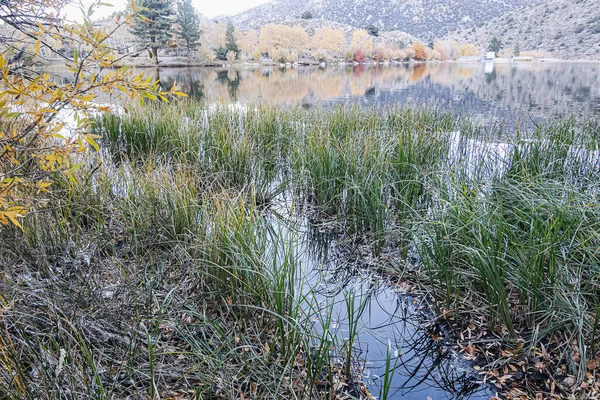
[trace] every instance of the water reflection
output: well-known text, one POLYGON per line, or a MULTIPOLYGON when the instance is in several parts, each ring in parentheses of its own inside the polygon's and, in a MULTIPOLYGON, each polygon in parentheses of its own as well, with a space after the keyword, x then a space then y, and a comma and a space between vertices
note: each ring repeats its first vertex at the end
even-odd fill
POLYGON ((353 310, 359 310, 361 303, 365 306, 358 323, 358 336, 354 347, 357 357, 354 362, 362 371, 362 378, 374 396, 380 395, 388 352, 393 355, 391 365, 395 365, 388 399, 425 399, 429 397, 436 399, 488 399, 494 395, 490 388, 479 384, 471 366, 463 360, 454 356, 449 345, 442 340, 434 340, 426 326, 426 307, 422 307, 422 299, 396 292, 393 286, 381 282, 364 266, 364 257, 356 251, 356 245, 339 243, 339 235, 320 224, 307 223, 305 235, 303 262, 308 272, 307 279, 311 288, 316 284, 317 297, 312 301, 323 304, 334 304, 332 330, 341 344, 347 339, 349 330, 346 300, 350 298, 354 303, 353 310))
POLYGON ((579 118, 600 117, 600 64, 573 63, 465 64, 444 63, 439 64, 356 66, 303 67, 295 68, 261 67, 175 69, 161 69, 160 76, 165 86, 171 86, 175 81, 193 97, 205 99, 209 102, 231 102, 254 103, 262 101, 274 104, 339 104, 354 103, 369 106, 409 105, 419 107, 426 106, 470 116, 482 122, 509 121, 548 120, 554 118, 574 115, 579 118))

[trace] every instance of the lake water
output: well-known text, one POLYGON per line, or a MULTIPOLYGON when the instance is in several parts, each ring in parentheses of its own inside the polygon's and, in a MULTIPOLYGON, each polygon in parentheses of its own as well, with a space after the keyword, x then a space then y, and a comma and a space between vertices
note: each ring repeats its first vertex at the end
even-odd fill
POLYGON ((354 104, 371 107, 405 106, 428 107, 470 117, 485 125, 500 121, 513 124, 518 120, 525 125, 573 116, 580 120, 600 117, 600 63, 455 63, 400 65, 375 65, 282 68, 276 67, 195 68, 161 69, 159 75, 164 85, 169 87, 176 81, 181 88, 192 96, 209 102, 246 103, 266 102, 279 105, 301 104, 305 106, 318 105, 354 104))

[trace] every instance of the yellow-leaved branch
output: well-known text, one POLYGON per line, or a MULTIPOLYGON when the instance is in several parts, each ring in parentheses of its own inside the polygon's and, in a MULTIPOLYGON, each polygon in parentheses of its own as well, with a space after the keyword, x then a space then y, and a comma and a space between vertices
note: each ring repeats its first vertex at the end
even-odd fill
POLYGON ((20 221, 40 200, 49 189, 56 174, 69 174, 76 168, 72 156, 88 151, 90 147, 98 150, 97 137, 89 133, 90 119, 95 113, 109 111, 111 102, 131 100, 158 99, 165 101, 174 96, 184 96, 175 86, 168 91, 161 91, 159 82, 128 67, 118 67, 124 56, 116 57, 107 40, 121 28, 132 23, 135 13, 141 9, 138 1, 131 0, 128 12, 115 14, 115 23, 109 31, 93 23, 91 19, 96 8, 105 5, 97 1, 84 11, 82 22, 69 22, 60 17, 62 10, 69 2, 65 0, 8 0, 0 3, 0 20, 11 33, 1 38, 0 57, 0 225, 12 224, 21 227, 20 221), (51 56, 66 65, 70 75, 68 79, 56 79, 50 74, 40 72, 25 60, 39 59, 51 56), (65 126, 64 115, 70 115, 76 123, 65 126), (72 50, 68 56, 58 48, 72 50))

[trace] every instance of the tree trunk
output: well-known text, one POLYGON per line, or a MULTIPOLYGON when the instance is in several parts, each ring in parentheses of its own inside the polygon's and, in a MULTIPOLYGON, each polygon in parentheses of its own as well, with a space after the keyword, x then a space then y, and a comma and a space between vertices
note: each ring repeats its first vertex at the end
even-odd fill
POLYGON ((151 43, 151 53, 152 57, 154 60, 155 65, 158 65, 158 48, 156 45, 156 39, 155 37, 151 37, 150 39, 151 43))
POLYGON ((152 52, 155 64, 158 65, 158 48, 156 47, 152 47, 152 52))

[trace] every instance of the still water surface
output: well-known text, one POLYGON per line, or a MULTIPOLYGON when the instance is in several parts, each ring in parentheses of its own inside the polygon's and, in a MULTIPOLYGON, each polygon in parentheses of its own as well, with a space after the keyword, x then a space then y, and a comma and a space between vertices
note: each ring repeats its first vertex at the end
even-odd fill
POLYGON ((326 105, 353 104, 370 107, 400 106, 421 108, 426 107, 470 117, 482 124, 501 122, 514 125, 518 120, 525 125, 573 116, 580 120, 600 117, 600 63, 469 63, 452 63, 404 65, 376 65, 282 68, 274 67, 196 68, 162 69, 157 73, 166 87, 175 82, 193 97, 203 99, 210 103, 221 102, 242 104, 264 102, 279 105, 301 104, 307 107, 320 104, 326 105))

